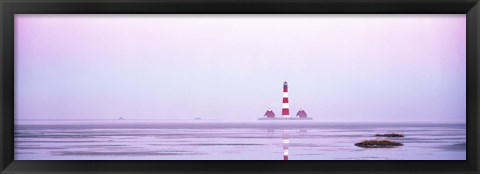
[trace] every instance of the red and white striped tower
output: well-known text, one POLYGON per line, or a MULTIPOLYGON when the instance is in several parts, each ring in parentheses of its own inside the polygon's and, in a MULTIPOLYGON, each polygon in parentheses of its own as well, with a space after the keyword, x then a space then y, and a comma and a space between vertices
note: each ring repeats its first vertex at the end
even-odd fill
POLYGON ((282 117, 285 118, 290 118, 289 109, 288 91, 288 84, 285 80, 283 87, 283 96, 282 113, 282 117))

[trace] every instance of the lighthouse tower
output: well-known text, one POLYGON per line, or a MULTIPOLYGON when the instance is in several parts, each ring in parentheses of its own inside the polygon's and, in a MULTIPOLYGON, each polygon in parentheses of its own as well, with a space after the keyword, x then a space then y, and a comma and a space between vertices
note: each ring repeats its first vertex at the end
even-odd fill
POLYGON ((289 109, 288 91, 288 83, 285 81, 283 85, 283 96, 282 113, 282 117, 285 118, 290 118, 289 109))

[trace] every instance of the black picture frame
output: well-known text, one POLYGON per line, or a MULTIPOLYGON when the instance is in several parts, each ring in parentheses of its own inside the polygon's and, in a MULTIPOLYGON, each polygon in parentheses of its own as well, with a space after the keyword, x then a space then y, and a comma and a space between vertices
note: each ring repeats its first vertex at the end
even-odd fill
POLYGON ((478 110, 479 106, 478 97, 478 80, 480 28, 480 12, 478 0, 135 0, 0 0, 1 26, 0 93, 1 103, 0 127, 1 131, 0 142, 0 170, 2 174, 19 173, 247 173, 385 173, 479 173, 479 127, 478 110), (374 161, 227 161, 130 161, 126 160, 118 161, 93 160, 85 161, 14 161, 14 28, 14 14, 466 14, 467 22, 467 98, 467 160, 457 161, 452 160, 440 161, 404 161, 396 160, 374 161))

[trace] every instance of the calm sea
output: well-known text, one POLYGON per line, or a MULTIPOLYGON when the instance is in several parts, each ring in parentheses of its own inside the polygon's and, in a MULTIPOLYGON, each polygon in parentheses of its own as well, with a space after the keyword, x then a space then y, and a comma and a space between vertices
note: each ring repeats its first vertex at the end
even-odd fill
POLYGON ((466 126, 462 123, 335 123, 291 120, 235 122, 231 121, 208 121, 204 120, 186 121, 136 120, 73 120, 69 121, 37 120, 16 121, 15 134, 15 160, 284 160, 286 155, 289 160, 466 160, 466 126), (376 139, 375 134, 393 132, 405 134, 405 138, 389 138, 405 145, 393 148, 364 149, 353 145, 363 140, 376 139))

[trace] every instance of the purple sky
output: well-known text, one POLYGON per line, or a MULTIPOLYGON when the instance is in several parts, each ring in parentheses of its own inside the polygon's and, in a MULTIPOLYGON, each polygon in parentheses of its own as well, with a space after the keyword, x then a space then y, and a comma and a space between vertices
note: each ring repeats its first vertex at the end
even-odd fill
POLYGON ((300 107, 316 120, 335 121, 465 121, 466 93, 465 65, 466 51, 466 15, 252 15, 20 15, 15 15, 15 113, 17 119, 110 119, 122 116, 128 119, 146 119, 187 118, 254 120, 262 116, 267 108, 272 108, 277 115, 281 115, 282 83, 288 80, 291 112, 296 113, 300 107))

